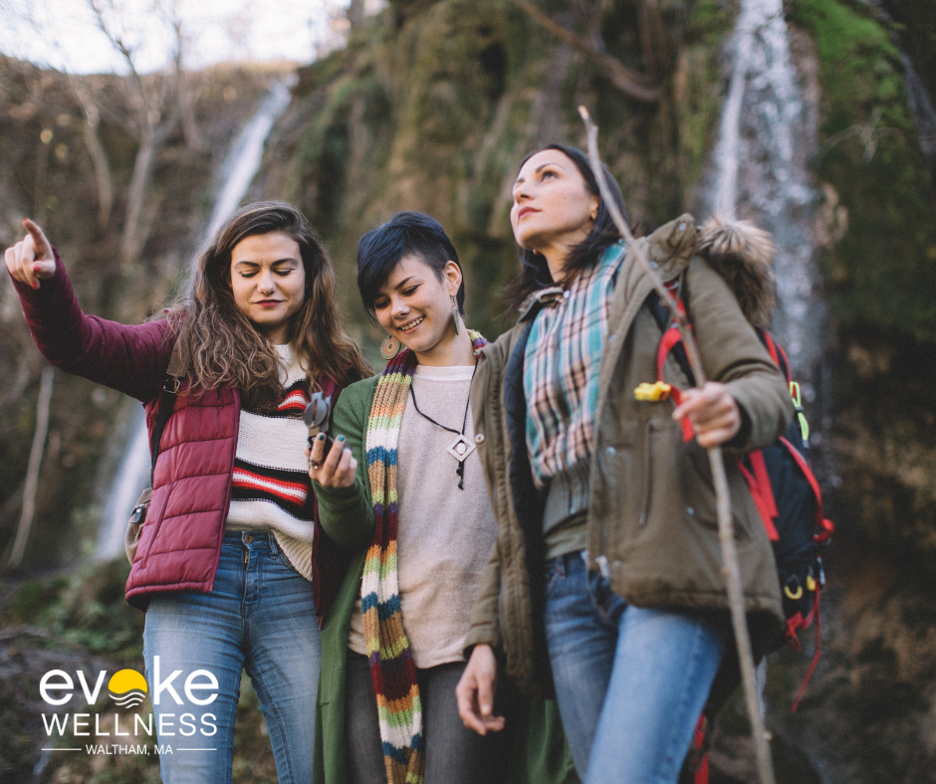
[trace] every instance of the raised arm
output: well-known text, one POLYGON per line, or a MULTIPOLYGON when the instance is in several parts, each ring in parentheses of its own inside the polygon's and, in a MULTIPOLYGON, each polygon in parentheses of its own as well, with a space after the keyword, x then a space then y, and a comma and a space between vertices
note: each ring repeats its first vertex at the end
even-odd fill
POLYGON ((164 383, 172 345, 166 338, 167 324, 162 321, 138 325, 126 325, 84 314, 77 301, 63 264, 40 228, 28 219, 23 221, 28 234, 23 240, 5 251, 5 261, 18 293, 25 319, 39 350, 49 362, 60 369, 116 389, 144 402, 150 401, 164 383))

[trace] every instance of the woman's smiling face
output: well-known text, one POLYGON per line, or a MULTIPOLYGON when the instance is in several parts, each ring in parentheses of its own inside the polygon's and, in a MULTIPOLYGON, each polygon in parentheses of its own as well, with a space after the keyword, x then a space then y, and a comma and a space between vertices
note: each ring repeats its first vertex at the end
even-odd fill
POLYGON ((251 322, 256 329, 274 344, 287 343, 289 320, 301 307, 305 299, 305 271, 298 242, 285 232, 272 232, 266 234, 247 236, 232 249, 229 281, 236 306, 251 322))
POLYGON ((575 163, 560 150, 546 149, 534 154, 523 164, 513 188, 513 204, 510 216, 515 239, 522 248, 536 251, 549 258, 554 255, 563 259, 570 249, 584 240, 590 231, 598 211, 599 198, 589 191, 585 180, 575 163))
POLYGON ((411 254, 402 257, 390 274, 374 302, 374 310, 379 323, 387 333, 399 339, 402 344, 420 356, 430 357, 456 336, 452 308, 452 298, 457 292, 462 280, 461 271, 453 261, 448 261, 443 269, 441 281, 432 268, 417 255, 411 254))

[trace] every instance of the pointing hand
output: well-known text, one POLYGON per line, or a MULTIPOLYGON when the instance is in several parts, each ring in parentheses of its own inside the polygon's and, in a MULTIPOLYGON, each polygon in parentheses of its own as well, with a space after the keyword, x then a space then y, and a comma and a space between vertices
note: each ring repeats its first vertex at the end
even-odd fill
POLYGON ((10 273, 15 280, 29 285, 34 289, 38 289, 41 280, 51 278, 55 271, 55 261, 51 246, 40 227, 28 218, 22 222, 28 233, 24 239, 5 251, 5 262, 10 273))

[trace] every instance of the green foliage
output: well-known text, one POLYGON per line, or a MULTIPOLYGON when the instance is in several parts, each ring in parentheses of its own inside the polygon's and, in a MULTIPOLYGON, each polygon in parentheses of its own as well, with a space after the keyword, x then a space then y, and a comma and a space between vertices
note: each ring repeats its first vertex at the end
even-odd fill
POLYGON ((936 305, 930 293, 936 289, 936 203, 925 160, 919 146, 915 122, 907 106, 902 67, 894 44, 869 7, 854 0, 800 0, 791 6, 790 20, 805 29, 814 40, 820 61, 820 79, 823 88, 821 146, 814 167, 820 179, 831 184, 848 213, 848 230, 826 260, 827 286, 834 312, 846 323, 864 322, 882 328, 898 328, 923 341, 936 342, 936 305))
POLYGON ((123 597, 129 566, 123 557, 109 562, 86 565, 71 576, 29 581, 3 591, 5 601, 0 602, 0 625, 25 625, 46 630, 53 646, 73 646, 95 654, 105 654, 123 661, 139 660, 142 655, 143 614, 127 605, 123 597))
POLYGON ((677 165, 684 182, 685 202, 690 201, 689 191, 701 178, 704 164, 714 143, 714 134, 722 102, 724 83, 719 67, 718 54, 733 25, 733 18, 724 9, 724 4, 715 0, 700 0, 694 4, 686 27, 684 57, 673 79, 673 91, 678 121, 678 154, 677 165))

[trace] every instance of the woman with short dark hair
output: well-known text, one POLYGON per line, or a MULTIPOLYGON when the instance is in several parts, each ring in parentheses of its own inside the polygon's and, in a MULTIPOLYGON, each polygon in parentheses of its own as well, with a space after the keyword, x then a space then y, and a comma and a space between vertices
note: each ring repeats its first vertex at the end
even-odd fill
MULTIPOLYGON (((465 666, 464 647, 469 618, 496 528, 476 449, 470 389, 482 336, 466 329, 463 320, 464 283, 456 251, 440 225, 427 215, 406 211, 361 237, 358 249, 358 283, 365 309, 388 334, 381 351, 389 361, 382 374, 344 389, 336 407, 332 429, 340 441, 327 455, 318 440, 309 457, 323 524, 333 537, 354 538, 359 549, 323 630, 323 672, 317 728, 317 784, 392 784, 424 780, 428 784, 490 784, 507 776, 506 737, 481 737, 462 726, 455 702, 455 686, 465 666)), ((556 748, 542 750, 566 780, 561 733, 556 748)))

